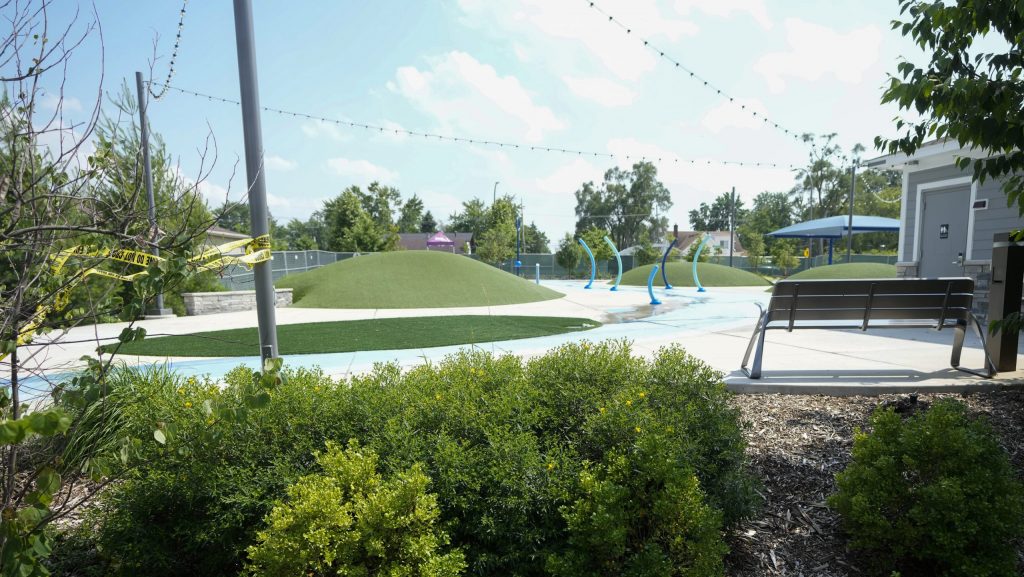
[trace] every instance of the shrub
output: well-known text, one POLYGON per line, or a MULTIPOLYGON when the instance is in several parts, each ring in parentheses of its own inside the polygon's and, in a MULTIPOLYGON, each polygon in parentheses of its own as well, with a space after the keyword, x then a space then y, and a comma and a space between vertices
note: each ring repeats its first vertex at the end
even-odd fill
POLYGON ((353 439, 345 451, 328 441, 326 453, 316 455, 323 472, 306 476, 287 489, 287 502, 274 507, 267 520, 269 526, 258 534, 258 543, 249 548, 250 570, 255 576, 310 575, 345 575, 427 577, 456 577, 466 566, 461 550, 440 554, 439 549, 448 544, 448 535, 436 528, 438 510, 435 496, 425 492, 429 480, 418 464, 388 480, 383 480, 377 472, 377 456, 372 450, 362 450, 353 439))
POLYGON ((381 364, 368 374, 338 383, 315 371, 290 371, 288 380, 273 391, 270 405, 229 426, 209 422, 203 404, 240 395, 253 375, 243 368, 225 376, 226 388, 183 378, 174 383, 139 382, 129 420, 150 433, 155 423, 175 424, 165 447, 153 447, 135 474, 106 492, 98 521, 100 546, 124 574, 171 575, 183 574, 226 575, 239 573, 264 518, 302 477, 319 471, 313 454, 329 441, 343 443, 351 438, 378 455, 380 476, 393 479, 419 466, 429 480, 429 492, 436 496, 440 525, 464 554, 468 573, 479 575, 540 575, 557 566, 560 575, 592 575, 594 567, 575 561, 601 528, 581 519, 589 507, 618 506, 615 527, 627 547, 607 556, 610 566, 641 575, 684 575, 698 567, 721 567, 721 529, 750 513, 755 503, 753 483, 745 469, 744 446, 736 411, 730 408, 721 375, 677 347, 665 348, 652 360, 634 357, 625 342, 568 344, 530 361, 469 350, 404 372, 395 364, 381 364), (626 490, 628 501, 607 501, 626 490))
POLYGON ((1016 551, 1011 542, 1024 532, 1024 491, 987 423, 967 416, 963 405, 951 400, 943 400, 904 421, 891 409, 878 409, 871 419, 872 434, 856 433, 851 464, 837 476, 838 491, 828 502, 840 513, 852 547, 864 551, 879 572, 900 571, 904 576, 915 575, 979 576, 1015 575, 1016 551))

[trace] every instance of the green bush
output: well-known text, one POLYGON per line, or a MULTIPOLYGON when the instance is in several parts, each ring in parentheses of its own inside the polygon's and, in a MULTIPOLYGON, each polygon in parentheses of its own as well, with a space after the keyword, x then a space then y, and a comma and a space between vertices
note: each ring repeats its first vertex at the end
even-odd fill
POLYGON ((435 527, 439 513, 435 496, 425 493, 429 480, 418 465, 384 481, 377 472, 377 455, 371 450, 362 450, 353 439, 344 451, 329 441, 326 453, 317 455, 317 461, 324 472, 306 476, 287 489, 287 502, 274 507, 268 518, 268 528, 258 534, 258 543, 249 548, 250 570, 254 576, 311 575, 346 575, 428 577, 454 577, 461 574, 466 564, 460 550, 439 554, 439 549, 448 544, 448 536, 435 527))
POLYGON ((729 407, 721 375, 677 347, 665 348, 652 360, 634 357, 625 342, 564 345, 533 361, 469 350, 404 372, 395 364, 379 364, 371 373, 338 382, 310 370, 289 371, 287 380, 273 391, 270 405, 229 426, 209 420, 203 404, 242 395, 253 374, 240 368, 225 377, 226 387, 191 380, 137 382, 128 420, 143 432, 165 423, 171 433, 165 446, 144 447, 143 466, 106 492, 97 519, 100 549, 123 574, 172 575, 235 575, 244 568, 247 548, 255 543, 264 519, 299 479, 320 469, 312 455, 330 441, 343 443, 352 438, 379 456, 380 476, 392 479, 419 465, 430 480, 429 493, 436 495, 440 525, 465 556, 468 573, 476 575, 593 575, 597 568, 580 560, 590 541, 607 538, 624 545, 606 553, 605 575, 632 571, 636 575, 691 575, 722 564, 722 528, 751 513, 757 496, 744 462, 744 445, 736 411, 729 407), (589 507, 617 507, 613 527, 622 537, 597 535, 605 527, 582 519, 589 507))
POLYGON ((851 465, 837 476, 838 491, 828 502, 841 514, 853 548, 864 551, 880 573, 898 571, 903 575, 987 576, 1016 575, 1016 549, 1012 542, 1024 533, 1024 491, 987 423, 967 416, 962 404, 944 399, 905 421, 890 408, 877 410, 871 420, 872 434, 856 433, 851 465))

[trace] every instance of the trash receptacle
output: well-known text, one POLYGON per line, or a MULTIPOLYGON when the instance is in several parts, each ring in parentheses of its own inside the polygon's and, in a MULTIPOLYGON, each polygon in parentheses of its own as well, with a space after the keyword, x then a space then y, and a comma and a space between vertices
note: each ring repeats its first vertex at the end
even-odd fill
MULTIPOLYGON (((1022 292, 1024 285, 1024 243, 1010 242, 1009 233, 994 234, 992 257, 988 321, 1001 320, 1012 314, 1021 310, 1022 292)), ((988 350, 998 372, 1008 372, 1016 370, 1019 332, 1000 330, 988 337, 988 350)))

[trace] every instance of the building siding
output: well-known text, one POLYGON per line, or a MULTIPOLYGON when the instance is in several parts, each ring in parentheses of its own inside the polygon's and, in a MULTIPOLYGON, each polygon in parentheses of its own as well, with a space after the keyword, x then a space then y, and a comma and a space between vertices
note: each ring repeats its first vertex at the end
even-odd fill
POLYGON ((1021 227, 1024 223, 1019 215, 1017 206, 1008 207, 1005 195, 1001 189, 1002 183, 997 181, 988 180, 978 187, 976 200, 988 199, 988 209, 975 211, 975 222, 972 249, 971 260, 991 260, 993 235, 997 233, 1006 233, 1021 227))

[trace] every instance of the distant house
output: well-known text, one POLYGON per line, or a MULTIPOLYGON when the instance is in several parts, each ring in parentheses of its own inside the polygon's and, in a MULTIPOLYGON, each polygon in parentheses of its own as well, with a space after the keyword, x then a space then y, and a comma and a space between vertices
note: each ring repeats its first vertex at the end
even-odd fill
MULTIPOLYGON (((729 255, 731 242, 734 256, 745 256, 747 251, 742 247, 737 233, 730 235, 730 231, 709 231, 706 233, 712 237, 706 244, 704 250, 709 255, 721 254, 726 256, 729 255)), ((679 241, 676 247, 685 254, 688 253, 691 247, 695 243, 699 243, 704 233, 700 231, 679 231, 679 241)))
POLYGON ((466 247, 472 243, 473 233, 469 232, 450 232, 440 231, 436 233, 399 233, 399 246, 405 250, 440 250, 457 254, 466 254, 466 247))
MULTIPOLYGON (((249 238, 248 235, 240 233, 215 225, 206 230, 206 238, 204 244, 209 247, 214 247, 231 242, 249 238)), ((224 253, 230 255, 237 256, 245 254, 244 247, 240 247, 224 253)))

